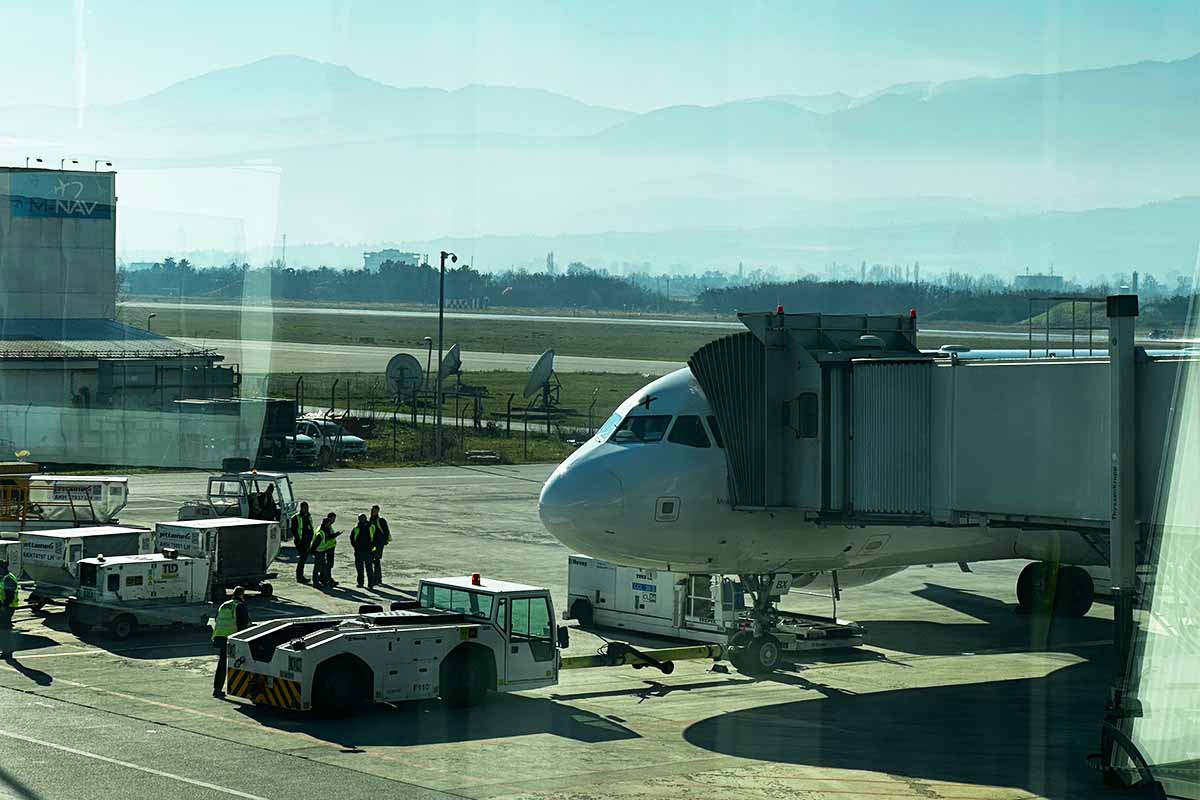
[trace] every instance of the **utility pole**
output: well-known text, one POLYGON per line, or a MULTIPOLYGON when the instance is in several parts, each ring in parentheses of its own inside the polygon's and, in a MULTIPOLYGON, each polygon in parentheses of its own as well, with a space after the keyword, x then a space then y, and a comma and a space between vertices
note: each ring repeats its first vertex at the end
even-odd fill
POLYGON ((449 256, 452 263, 457 263, 457 256, 453 253, 441 250, 440 257, 440 264, 437 341, 439 356, 439 372, 435 379, 436 383, 435 395, 436 409, 435 436, 435 457, 437 461, 441 461, 442 455, 442 410, 443 401, 441 368, 443 357, 444 301, 445 269, 446 261, 449 256))
POLYGON ((281 263, 282 267, 286 267, 286 240, 287 238, 286 233, 282 233, 282 240, 281 263))

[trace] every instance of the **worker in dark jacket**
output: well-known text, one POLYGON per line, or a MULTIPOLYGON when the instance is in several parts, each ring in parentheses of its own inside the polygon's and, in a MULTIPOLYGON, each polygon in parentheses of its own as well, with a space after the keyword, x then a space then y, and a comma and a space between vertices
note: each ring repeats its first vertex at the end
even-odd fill
POLYGON ((0 559, 0 659, 9 660, 13 658, 13 615, 19 604, 18 581, 16 577, 10 570, 8 559, 0 559))
POLYGON ((337 585, 336 581, 332 579, 331 572, 333 564, 337 538, 341 532, 333 530, 333 524, 336 519, 336 513, 330 512, 322 521, 318 530, 314 537, 311 549, 314 555, 314 564, 313 585, 318 588, 331 588, 337 585))
POLYGON ((214 677, 213 697, 223 698, 227 671, 227 638, 250 625, 249 613, 244 600, 244 587, 238 586, 233 591, 232 598, 221 605, 214 620, 212 635, 213 646, 219 649, 217 668, 214 677))
POLYGON ((301 583, 308 583, 308 579, 304 575, 304 570, 312 545, 314 534, 313 522, 307 502, 301 502, 299 512, 290 522, 290 533, 296 548, 297 554, 296 580, 301 583))
POLYGON ((360 514, 356 525, 350 534, 350 540, 354 553, 358 587, 364 587, 364 574, 370 586, 374 586, 373 575, 371 565, 377 532, 376 526, 372 525, 365 514, 360 514))
POLYGON ((369 579, 372 586, 382 583, 381 561, 384 547, 389 544, 391 539, 388 521, 380 516, 380 508, 377 504, 371 507, 370 524, 375 525, 375 537, 370 564, 370 575, 369 579))

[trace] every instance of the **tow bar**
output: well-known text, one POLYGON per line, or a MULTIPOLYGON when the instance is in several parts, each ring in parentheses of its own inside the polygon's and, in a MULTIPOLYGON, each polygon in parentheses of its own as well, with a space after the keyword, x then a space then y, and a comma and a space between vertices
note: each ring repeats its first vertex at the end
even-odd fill
POLYGON ((655 668, 666 674, 671 674, 674 670, 674 661, 705 659, 719 660, 723 657, 725 648, 720 644, 704 644, 683 647, 639 650, 624 642, 610 642, 594 655, 561 657, 561 670, 628 665, 636 669, 647 667, 655 668))

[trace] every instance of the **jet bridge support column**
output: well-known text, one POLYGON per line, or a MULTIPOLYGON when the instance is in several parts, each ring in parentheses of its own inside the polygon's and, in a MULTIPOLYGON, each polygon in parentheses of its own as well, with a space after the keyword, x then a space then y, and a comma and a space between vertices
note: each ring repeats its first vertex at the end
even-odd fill
POLYGON ((1137 530, 1135 521, 1136 431, 1134 326, 1138 313, 1138 295, 1116 295, 1107 297, 1107 315, 1109 319, 1109 337, 1111 488, 1110 559, 1114 608, 1114 637, 1120 674, 1124 671, 1132 638, 1133 615, 1136 587, 1136 552, 1137 530))

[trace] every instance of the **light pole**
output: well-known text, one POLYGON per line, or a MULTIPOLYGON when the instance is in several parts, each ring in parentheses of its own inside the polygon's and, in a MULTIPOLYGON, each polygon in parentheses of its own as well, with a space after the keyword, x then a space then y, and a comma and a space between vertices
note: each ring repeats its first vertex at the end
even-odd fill
MULTIPOLYGON (((63 157, 60 161, 60 170, 65 169, 65 164, 68 160, 63 157)), ((69 162, 74 165, 78 165, 78 160, 73 159, 69 162)))
POLYGON ((427 387, 430 374, 431 354, 433 343, 433 339, 426 335, 423 340, 427 347, 427 361, 425 379, 425 386, 427 387))
POLYGON ((112 167, 112 163, 108 161, 105 161, 101 159, 94 160, 94 171, 98 171, 98 166, 100 163, 104 163, 106 167, 110 168, 112 167))
POLYGON ((440 259, 438 325, 437 341, 439 354, 439 373, 435 380, 436 422, 435 427, 435 448, 436 460, 440 461, 442 457, 442 405, 443 401, 442 384, 440 372, 443 356, 444 299, 445 265, 448 257, 453 264, 457 262, 456 254, 441 250, 440 259))
POLYGON ((28 156, 25 159, 25 167, 28 169, 31 157, 37 165, 43 163, 43 159, 39 158, 35 158, 28 156))
POLYGON ((150 313, 147 317, 146 329, 149 333, 151 330, 151 320, 158 315, 155 313, 150 313))

